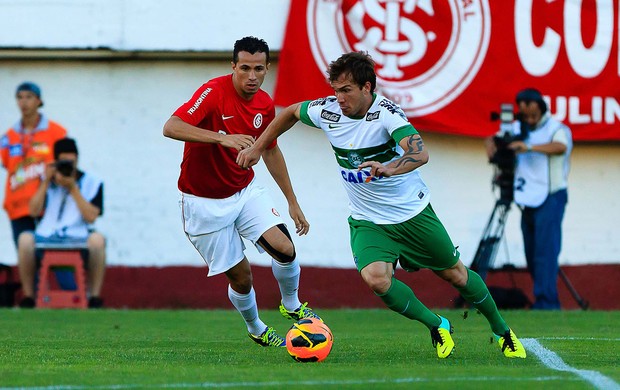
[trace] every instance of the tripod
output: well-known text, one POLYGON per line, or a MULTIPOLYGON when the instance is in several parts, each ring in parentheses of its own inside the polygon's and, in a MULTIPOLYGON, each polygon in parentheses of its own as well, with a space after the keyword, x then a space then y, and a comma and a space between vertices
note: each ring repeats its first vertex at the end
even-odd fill
POLYGON ((470 268, 478 273, 484 281, 488 272, 493 266, 499 245, 504 234, 505 225, 508 214, 510 210, 512 201, 501 198, 497 200, 488 222, 485 228, 481 239, 470 268))
MULTIPOLYGON (((512 198, 503 196, 497 201, 486 226, 470 268, 478 273, 484 281, 489 270, 492 270, 499 244, 503 238, 506 220, 511 207, 512 198)), ((586 310, 589 305, 578 293, 562 269, 559 266, 559 275, 562 280, 581 309, 586 310)))

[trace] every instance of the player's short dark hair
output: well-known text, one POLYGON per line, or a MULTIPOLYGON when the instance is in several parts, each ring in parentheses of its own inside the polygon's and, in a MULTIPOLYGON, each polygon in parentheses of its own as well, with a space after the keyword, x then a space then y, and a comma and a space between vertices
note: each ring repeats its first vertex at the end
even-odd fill
POLYGON ((536 89, 532 88, 526 88, 517 93, 515 100, 518 106, 522 102, 528 104, 532 102, 536 102, 540 109, 542 114, 545 114, 547 110, 547 105, 543 98, 541 92, 536 89))
POLYGON ((342 74, 349 74, 353 81, 361 88, 365 85, 366 82, 370 82, 371 86, 370 92, 374 92, 376 85, 375 63, 367 52, 360 51, 347 53, 341 56, 336 60, 330 63, 327 73, 330 82, 336 81, 342 74))
POLYGON ((266 62, 269 63, 270 58, 269 51, 269 47, 267 43, 262 39, 257 38, 253 36, 247 36, 236 41, 234 45, 233 56, 233 63, 237 64, 239 55, 238 57, 239 52, 244 51, 249 53, 254 54, 258 52, 266 54, 266 62))

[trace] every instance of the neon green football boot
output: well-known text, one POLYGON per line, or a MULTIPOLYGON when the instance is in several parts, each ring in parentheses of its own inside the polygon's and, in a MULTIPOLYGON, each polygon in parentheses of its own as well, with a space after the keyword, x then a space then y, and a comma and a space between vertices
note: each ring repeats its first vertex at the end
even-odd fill
POLYGON ((278 335, 273 327, 267 327, 263 333, 258 336, 248 333, 248 335, 253 341, 262 346, 267 347, 286 347, 286 343, 285 339, 278 335))
POLYGON ((287 311, 285 307, 284 307, 282 303, 280 304, 279 309, 280 313, 286 318, 291 319, 297 321, 301 319, 308 318, 314 318, 322 321, 322 319, 309 307, 307 302, 304 302, 298 309, 294 311, 287 311))
POLYGON ((526 358, 526 351, 522 344, 518 339, 513 331, 510 328, 503 336, 493 334, 506 358, 526 358))
POLYGON ((441 358, 447 358, 454 352, 455 344, 452 338, 451 333, 453 333, 453 328, 450 323, 447 319, 443 317, 438 315, 441 321, 440 325, 432 328, 430 332, 432 340, 432 345, 436 348, 438 357, 441 358))

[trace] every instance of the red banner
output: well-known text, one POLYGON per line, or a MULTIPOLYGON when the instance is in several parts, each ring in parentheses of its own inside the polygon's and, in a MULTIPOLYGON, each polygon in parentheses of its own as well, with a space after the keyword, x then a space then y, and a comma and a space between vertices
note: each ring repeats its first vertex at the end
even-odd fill
POLYGON ((415 127, 421 130, 485 137, 496 132, 499 124, 490 121, 491 113, 499 111, 500 103, 513 103, 517 91, 532 86, 542 92, 553 115, 572 128, 574 140, 620 140, 620 73, 619 48, 620 0, 292 0, 279 66, 274 96, 276 104, 280 106, 334 94, 326 80, 326 67, 344 52, 364 50, 370 52, 377 65, 377 91, 400 104, 415 127))

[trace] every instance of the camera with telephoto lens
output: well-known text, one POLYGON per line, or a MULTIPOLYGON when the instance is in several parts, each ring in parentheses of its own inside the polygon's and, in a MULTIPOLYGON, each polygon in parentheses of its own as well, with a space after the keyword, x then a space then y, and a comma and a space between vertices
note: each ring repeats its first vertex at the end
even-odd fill
POLYGON ((514 134, 514 120, 519 118, 519 114, 515 114, 513 104, 509 103, 502 103, 500 106, 500 113, 491 113, 491 121, 500 121, 500 127, 498 132, 493 138, 496 148, 496 152, 490 159, 490 163, 496 165, 498 172, 492 183, 500 188, 500 199, 510 203, 513 199, 514 195, 514 177, 516 165, 516 156, 515 151, 507 147, 512 141, 523 140, 527 137, 527 129, 521 121, 521 129, 520 134, 514 134))
POLYGON ((75 169, 74 166, 74 162, 71 160, 58 160, 55 164, 56 169, 62 176, 69 177, 73 175, 75 169))

